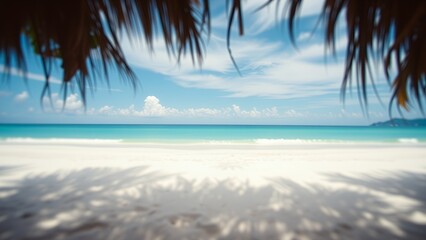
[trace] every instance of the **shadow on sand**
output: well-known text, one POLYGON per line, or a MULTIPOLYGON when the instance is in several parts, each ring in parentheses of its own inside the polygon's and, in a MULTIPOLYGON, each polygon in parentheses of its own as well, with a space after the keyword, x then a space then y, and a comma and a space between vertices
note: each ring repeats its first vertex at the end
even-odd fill
MULTIPOLYGON (((31 176, 0 189, 0 239, 426 239, 426 226, 423 219, 426 214, 426 174, 406 173, 387 175, 383 177, 364 176, 361 179, 338 174, 328 174, 324 176, 331 182, 345 186, 333 188, 317 184, 301 184, 282 178, 270 179, 270 185, 256 187, 230 179, 222 180, 206 179, 202 181, 189 180, 175 175, 165 175, 159 172, 153 172, 144 166, 128 169, 93 168, 70 172, 58 172, 54 174, 31 176), (393 205, 387 200, 394 199, 390 202, 400 204, 393 205)), ((2 173, 10 170, 1 168, 2 173)))

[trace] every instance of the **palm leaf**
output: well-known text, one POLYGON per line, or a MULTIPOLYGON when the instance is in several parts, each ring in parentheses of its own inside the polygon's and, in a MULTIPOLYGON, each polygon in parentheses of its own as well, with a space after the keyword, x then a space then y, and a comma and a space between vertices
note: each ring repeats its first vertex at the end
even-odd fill
MULTIPOLYGON (((210 32, 210 15, 209 0, 187 0, 64 0, 50 1, 44 0, 34 1, 17 0, 4 2, 0 11, 0 52, 7 68, 16 64, 21 70, 26 70, 22 34, 26 36, 24 40, 31 41, 35 53, 39 54, 46 77, 46 84, 42 95, 49 93, 49 78, 55 56, 62 61, 63 73, 63 83, 69 83, 74 78, 85 101, 87 85, 94 84, 101 74, 108 76, 108 68, 113 65, 133 86, 137 85, 136 78, 125 59, 120 45, 119 34, 124 31, 139 38, 143 38, 153 50, 153 37, 160 31, 169 52, 176 55, 178 62, 183 54, 190 54, 194 62, 202 63, 204 25, 210 32)), ((337 22, 340 16, 346 18, 348 42, 342 88, 343 99, 354 75, 359 91, 360 101, 367 105, 367 85, 374 80, 370 73, 372 61, 382 61, 383 70, 393 89, 393 94, 390 102, 408 110, 413 101, 421 107, 426 95, 426 1, 416 0, 324 0, 321 17, 325 25, 325 36, 327 45, 334 49, 337 22), (396 66, 396 74, 391 74, 392 66, 396 66)), ((237 66, 232 56, 230 45, 230 36, 234 18, 237 18, 239 33, 243 34, 242 0, 232 0, 228 22, 227 44, 231 59, 238 70, 237 66)), ((289 16, 290 37, 294 43, 294 24, 304 0, 287 0, 286 11, 289 16)), ((265 6, 275 0, 265 0, 265 6)))
POLYGON ((49 1, 45 0, 33 1, 5 1, 0 9, 0 52, 3 56, 6 68, 11 67, 15 64, 21 69, 26 70, 26 57, 23 49, 26 44, 21 40, 24 33, 24 40, 30 41, 34 51, 41 59, 46 78, 46 84, 41 97, 49 92, 49 79, 55 58, 59 58, 62 62, 64 89, 74 78, 85 103, 86 90, 95 80, 102 79, 101 73, 108 78, 110 66, 116 67, 123 79, 127 79, 135 88, 137 84, 136 77, 126 61, 120 45, 119 34, 124 30, 130 35, 136 35, 144 38, 151 48, 157 30, 160 30, 168 49, 179 58, 188 52, 194 60, 201 63, 203 54, 203 40, 202 36, 204 24, 210 26, 210 17, 208 1, 186 0, 70 0, 49 1))

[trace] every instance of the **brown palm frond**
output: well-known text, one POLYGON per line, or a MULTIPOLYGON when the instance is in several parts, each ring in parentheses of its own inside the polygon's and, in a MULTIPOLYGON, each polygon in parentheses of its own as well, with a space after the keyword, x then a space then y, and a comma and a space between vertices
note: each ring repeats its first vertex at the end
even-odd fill
MULTIPOLYGON (((368 79, 374 80, 371 73, 371 57, 376 57, 376 60, 383 61, 384 72, 387 78, 391 82, 393 89, 390 107, 396 99, 397 106, 409 109, 411 95, 422 110, 422 102, 426 96, 426 1, 412 0, 324 0, 321 18, 325 24, 326 43, 334 49, 335 43, 335 35, 340 14, 345 14, 347 29, 348 42, 345 68, 342 85, 342 95, 344 99, 346 89, 351 82, 352 75, 355 74, 361 101, 367 106, 367 89, 368 79), (392 60, 397 71, 395 76, 391 76, 392 60)), ((298 10, 303 0, 289 0, 290 4, 289 11, 289 24, 292 26, 298 10)), ((290 26, 290 34, 293 35, 293 28, 290 26)))
MULTIPOLYGON (((36 1, 16 0, 2 3, 0 10, 0 52, 3 56, 6 67, 10 67, 17 63, 18 68, 25 70, 25 58, 22 39, 22 32, 40 56, 46 77, 46 83, 43 95, 49 91, 49 79, 54 57, 62 60, 64 84, 75 78, 84 99, 87 84, 95 84, 101 73, 108 77, 109 66, 115 66, 122 75, 136 86, 135 77, 124 57, 120 43, 119 34, 124 30, 130 35, 135 33, 144 39, 152 49, 153 39, 159 28, 169 51, 176 54, 179 61, 181 55, 189 52, 193 60, 201 63, 203 54, 203 43, 202 38, 203 26, 207 25, 210 31, 210 12, 208 0, 126 0, 59 0, 55 1, 41 0, 36 1)), ((391 103, 396 100, 397 105, 408 109, 413 98, 420 106, 426 95, 426 1, 416 0, 323 0, 322 19, 326 25, 325 32, 327 45, 334 49, 336 28, 339 17, 344 14, 346 20, 348 41, 345 70, 342 85, 342 97, 351 83, 353 74, 356 79, 361 101, 367 105, 367 83, 373 81, 370 65, 373 57, 383 60, 384 71, 393 88, 391 103), (392 77, 391 70, 396 65, 396 74, 392 77)), ((230 32, 235 16, 238 21, 238 29, 243 35, 242 0, 232 0, 228 22, 227 44, 231 59, 235 65, 230 49, 230 32)), ((286 0, 286 11, 289 16, 290 37, 294 41, 294 23, 304 0, 286 0)), ((275 0, 265 0, 266 6, 275 0)))
POLYGON ((153 39, 159 28, 169 51, 177 55, 178 61, 180 56, 189 52, 194 61, 202 62, 203 52, 203 26, 207 25, 210 31, 210 13, 208 0, 188 0, 59 0, 55 1, 41 0, 36 1, 16 0, 3 2, 0 11, 0 52, 3 56, 6 70, 15 64, 21 69, 26 70, 26 57, 23 49, 26 44, 22 39, 34 47, 33 51, 40 56, 46 78, 46 84, 42 94, 49 93, 49 79, 55 57, 62 60, 63 80, 66 89, 66 84, 75 79, 84 101, 86 94, 87 85, 94 84, 101 74, 108 77, 108 70, 110 66, 115 67, 124 79, 128 79, 133 86, 137 85, 136 77, 127 62, 122 51, 119 36, 124 30, 130 35, 136 34, 144 38, 148 45, 152 48, 153 39))
MULTIPOLYGON (((242 12, 242 5, 241 0, 233 0, 229 12, 229 17, 227 31, 227 47, 230 58, 235 68, 239 74, 241 76, 242 76, 240 71, 238 65, 237 65, 232 53, 230 41, 231 35, 231 31, 235 15, 237 15, 238 27, 238 29, 240 36, 244 34, 244 30, 242 12)), ((229 0, 227 0, 227 4, 225 5, 229 5, 229 0)))

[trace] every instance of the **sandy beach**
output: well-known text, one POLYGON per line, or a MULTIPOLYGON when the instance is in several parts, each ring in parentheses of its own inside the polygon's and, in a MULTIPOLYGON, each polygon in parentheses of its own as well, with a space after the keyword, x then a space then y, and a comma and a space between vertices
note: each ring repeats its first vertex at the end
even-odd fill
POLYGON ((113 143, 13 143, 2 142, 0 148, 0 239, 426 239, 426 149, 424 144, 317 144, 297 143, 284 145, 252 144, 135 144, 113 143))

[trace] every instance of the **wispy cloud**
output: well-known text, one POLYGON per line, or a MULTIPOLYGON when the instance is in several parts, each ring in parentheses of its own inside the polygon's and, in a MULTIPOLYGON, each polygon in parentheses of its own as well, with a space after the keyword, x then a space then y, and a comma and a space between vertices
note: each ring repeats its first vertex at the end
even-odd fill
POLYGON ((303 32, 299 34, 297 38, 298 41, 304 41, 310 38, 312 34, 313 33, 307 32, 303 32))
MULTIPOLYGON (((30 72, 26 72, 20 69, 8 67, 4 67, 6 66, 0 64, 0 73, 8 74, 22 78, 37 81, 45 82, 46 80, 45 76, 43 75, 30 72)), ((120 92, 124 92, 120 89, 116 88, 102 88, 100 87, 92 88, 89 86, 85 87, 90 90, 101 91, 120 92)), ((62 81, 54 77, 50 77, 49 79, 49 83, 56 84, 62 84, 62 81)), ((1 93, 0 91, 0 96, 2 96, 1 93)))
MULTIPOLYGON (((285 20, 284 16, 275 13, 276 4, 272 3, 261 10, 255 11, 266 2, 262 0, 244 1, 245 23, 249 33, 251 27, 262 33, 256 36, 248 34, 241 38, 232 39, 232 49, 233 55, 243 76, 239 76, 228 54, 224 34, 219 24, 226 28, 226 24, 221 23, 216 25, 215 21, 226 21, 226 16, 215 16, 213 20, 213 28, 210 40, 206 44, 206 55, 201 69, 194 65, 189 56, 181 58, 180 64, 176 64, 176 58, 169 56, 160 35, 154 42, 155 52, 150 56, 148 47, 143 43, 131 45, 127 37, 123 38, 123 49, 128 60, 133 66, 156 72, 166 76, 178 85, 186 88, 209 89, 221 92, 223 97, 236 98, 254 97, 270 99, 289 99, 310 97, 339 92, 344 69, 344 59, 324 58, 325 54, 329 54, 324 46, 323 37, 320 32, 301 32, 298 37, 302 40, 298 45, 298 49, 275 38, 270 38, 271 34, 263 31, 275 25, 278 16, 278 21, 285 20)), ((319 16, 323 2, 315 0, 307 0, 303 2, 300 14, 300 18, 311 16, 319 16)), ((336 42, 336 54, 341 57, 344 53, 347 41, 347 37, 339 37, 336 42)), ((280 3, 279 12, 285 7, 280 3)))
MULTIPOLYGON (((188 73, 212 72, 221 73, 236 73, 234 66, 230 59, 226 47, 226 40, 213 34, 207 44, 206 55, 203 61, 202 69, 198 68, 192 61, 191 57, 187 56, 183 56, 178 64, 176 57, 169 54, 161 37, 157 37, 153 43, 155 51, 149 54, 148 48, 144 42, 137 45, 130 42, 128 36, 122 39, 123 49, 128 60, 134 66, 151 70, 167 75, 173 76, 188 73)), ((260 40, 251 40, 248 39, 240 41, 234 41, 233 54, 240 64, 246 64, 252 56, 261 57, 265 57, 270 53, 276 51, 280 48, 281 43, 277 42, 268 42, 260 40)))
MULTIPOLYGON (((251 0, 249 1, 244 1, 242 5, 244 14, 244 23, 246 27, 245 33, 248 35, 257 35, 260 33, 270 29, 275 26, 280 26, 280 23, 288 18, 288 14, 282 14, 284 13, 286 1, 275 1, 264 7, 259 8, 264 5, 266 1, 264 0, 251 0)), ((299 14, 299 18, 302 18, 312 16, 318 16, 321 11, 323 2, 316 0, 304 0, 302 4, 301 10, 299 14)), ((222 13, 212 18, 212 26, 215 28, 223 29, 227 28, 227 17, 226 13, 222 13)))
MULTIPOLYGON (((9 67, 3 66, 5 65, 0 65, 0 72, 3 73, 13 75, 18 77, 25 78, 32 80, 39 81, 43 81, 43 83, 46 79, 44 75, 28 72, 26 72, 16 68, 9 67)), ((55 84, 60 84, 63 82, 62 81, 54 77, 50 77, 49 82, 55 84)))
POLYGON ((17 102, 22 102, 26 101, 29 97, 29 95, 27 91, 24 91, 20 93, 15 96, 14 100, 17 102))
MULTIPOLYGON (((183 58, 180 65, 176 64, 176 58, 171 60, 160 38, 156 42, 155 52, 151 57, 142 46, 134 48, 125 41, 124 50, 129 60, 132 65, 154 71, 168 76, 179 86, 189 88, 212 89, 222 91, 226 97, 259 97, 277 99, 283 99, 304 97, 320 95, 339 91, 341 78, 343 74, 343 63, 338 61, 331 61, 326 66, 323 62, 325 50, 323 44, 317 43, 304 46, 301 50, 287 49, 279 42, 263 40, 245 39, 234 41, 233 53, 242 72, 243 76, 238 76, 226 50, 226 40, 213 35, 207 47, 207 53, 202 70, 197 69, 189 58, 183 58)), ((337 41, 336 50, 341 51, 345 45, 346 38, 342 38, 337 41)))

